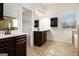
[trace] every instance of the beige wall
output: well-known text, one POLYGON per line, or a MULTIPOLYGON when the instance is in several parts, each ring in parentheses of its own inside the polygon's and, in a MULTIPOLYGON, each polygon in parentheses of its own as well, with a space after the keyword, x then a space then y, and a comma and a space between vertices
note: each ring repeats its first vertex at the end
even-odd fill
MULTIPOLYGON (((47 35, 48 40, 56 40, 56 41, 68 42, 68 43, 71 43, 72 42, 72 30, 75 30, 75 29, 62 29, 62 27, 61 28, 60 17, 65 13, 70 11, 75 11, 76 12, 76 19, 78 24, 79 23, 79 9, 78 6, 79 6, 79 4, 68 4, 68 3, 67 4, 66 3, 65 4, 63 3, 63 4, 58 4, 56 3, 56 4, 54 3, 53 4, 51 3, 51 4, 34 4, 32 3, 32 4, 22 4, 27 7, 28 9, 32 10, 34 12, 34 10, 36 10, 36 9, 41 9, 44 10, 44 8, 43 8, 45 6, 46 7, 46 14, 45 15, 46 17, 42 17, 42 19, 40 19, 38 17, 37 18, 35 14, 33 14, 33 22, 35 19, 39 19, 41 23, 40 23, 40 28, 43 30, 47 28, 49 28, 50 30, 47 35), (58 24, 58 27, 57 28, 52 28, 51 27, 49 28, 49 24, 51 23, 47 22, 48 20, 45 20, 43 18, 46 18, 49 19, 50 22, 50 19, 51 17, 58 17, 59 19, 58 19, 58 22, 59 22, 58 24), (46 22, 45 24, 43 23, 46 22), (43 25, 46 25, 46 26, 43 25), (43 20, 41 21, 41 20, 43 20), (46 26, 48 26, 46 27, 46 26)), ((34 24, 34 23, 33 23, 34 24)), ((33 29, 34 29, 34 28, 33 29)))
MULTIPOLYGON (((30 3, 24 3, 22 4, 23 7, 29 10, 31 10, 32 11, 32 21, 31 21, 31 24, 32 24, 32 29, 31 29, 31 46, 33 46, 33 43, 34 41, 33 41, 34 39, 33 39, 33 35, 34 33, 33 32, 36 28, 34 28, 34 20, 40 20, 41 17, 39 17, 35 14, 35 10, 38 10, 38 9, 43 11, 43 9, 45 9, 45 8, 43 8, 43 6, 41 6, 41 4, 38 4, 38 3, 31 3, 31 4, 30 3)), ((44 10, 45 11, 45 10, 44 10)))
POLYGON ((51 28, 49 33, 48 34, 48 40, 53 40, 65 42, 71 43, 72 41, 72 31, 76 29, 63 29, 61 26, 60 17, 65 13, 70 11, 74 11, 76 14, 76 19, 78 24, 79 22, 79 7, 78 9, 79 4, 51 4, 53 5, 48 7, 48 12, 47 16, 50 17, 58 17, 59 18, 58 21, 58 27, 56 28, 51 28))
POLYGON ((18 31, 16 32, 22 32, 22 8, 21 3, 4 3, 4 16, 8 16, 15 17, 18 21, 18 31))

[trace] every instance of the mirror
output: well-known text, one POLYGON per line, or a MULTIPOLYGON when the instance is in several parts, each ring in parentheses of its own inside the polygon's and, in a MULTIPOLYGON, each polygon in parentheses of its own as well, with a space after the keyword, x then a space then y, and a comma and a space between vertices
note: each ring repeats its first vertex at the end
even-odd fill
POLYGON ((12 30, 17 30, 18 28, 18 20, 14 18, 10 17, 4 17, 4 20, 1 20, 0 23, 0 31, 6 30, 8 28, 12 30))

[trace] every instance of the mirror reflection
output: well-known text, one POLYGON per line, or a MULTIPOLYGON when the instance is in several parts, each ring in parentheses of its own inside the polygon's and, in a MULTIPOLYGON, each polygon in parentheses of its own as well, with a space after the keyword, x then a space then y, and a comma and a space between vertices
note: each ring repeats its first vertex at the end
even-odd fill
POLYGON ((6 30, 7 28, 11 30, 17 30, 18 28, 18 20, 14 18, 8 17, 4 17, 3 20, 0 21, 0 31, 6 30))

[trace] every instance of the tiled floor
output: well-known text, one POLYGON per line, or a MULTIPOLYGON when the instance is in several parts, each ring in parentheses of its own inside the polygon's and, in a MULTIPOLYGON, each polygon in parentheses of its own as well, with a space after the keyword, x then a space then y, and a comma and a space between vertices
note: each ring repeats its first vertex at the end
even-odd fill
POLYGON ((55 41, 47 41, 43 46, 39 47, 33 46, 35 47, 28 47, 27 50, 27 55, 30 56, 76 56, 77 54, 76 48, 70 43, 67 43, 55 41))

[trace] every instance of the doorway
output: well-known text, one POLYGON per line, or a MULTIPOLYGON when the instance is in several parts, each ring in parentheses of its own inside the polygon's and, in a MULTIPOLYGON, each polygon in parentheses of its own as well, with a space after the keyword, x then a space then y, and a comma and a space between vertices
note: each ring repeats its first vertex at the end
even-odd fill
POLYGON ((27 8, 22 7, 22 32, 27 34, 27 46, 31 46, 31 37, 32 25, 32 11, 27 9, 27 8))

